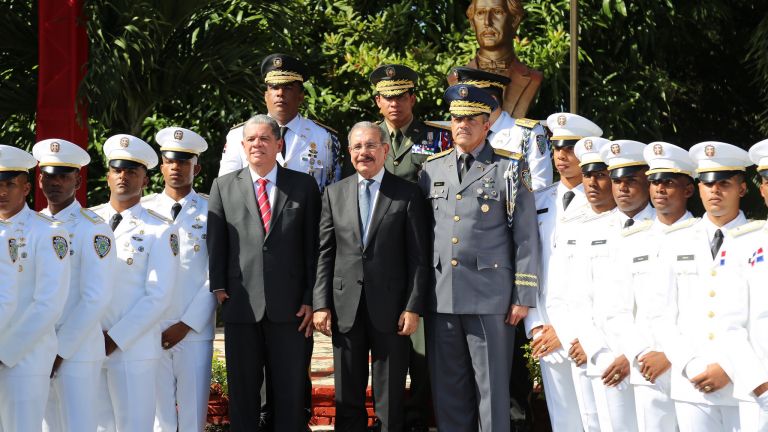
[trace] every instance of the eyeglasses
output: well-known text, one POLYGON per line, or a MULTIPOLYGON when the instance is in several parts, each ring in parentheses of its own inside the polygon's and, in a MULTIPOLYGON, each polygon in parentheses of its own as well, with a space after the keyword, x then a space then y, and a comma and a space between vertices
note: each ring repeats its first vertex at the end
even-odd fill
POLYGON ((380 143, 367 143, 363 144, 357 144, 353 146, 350 146, 350 150, 355 153, 359 153, 363 151, 363 150, 370 151, 374 151, 380 148, 383 145, 380 143))

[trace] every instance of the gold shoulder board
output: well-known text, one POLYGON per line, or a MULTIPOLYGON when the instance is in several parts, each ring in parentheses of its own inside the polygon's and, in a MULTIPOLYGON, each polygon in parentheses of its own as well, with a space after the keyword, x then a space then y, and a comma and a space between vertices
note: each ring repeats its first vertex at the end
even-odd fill
POLYGON ((171 220, 152 210, 147 208, 145 208, 148 214, 149 214, 167 224, 171 224, 172 222, 171 220))
POLYGON ((738 227, 728 230, 727 233, 730 236, 735 238, 754 231, 761 229, 767 222, 763 220, 755 220, 757 221, 752 221, 738 227))
POLYGON ((653 220, 645 220, 632 226, 622 230, 622 236, 625 237, 631 236, 631 235, 648 230, 653 224, 653 220))
POLYGON ((494 148, 493 150, 495 154, 507 158, 519 160, 522 156, 520 153, 511 152, 503 149, 494 148))
POLYGON ((691 218, 681 223, 673 224, 673 225, 669 227, 664 229, 664 233, 668 234, 675 231, 693 226, 694 224, 700 220, 700 218, 691 218))
POLYGON ((428 157, 426 161, 430 161, 435 160, 447 155, 453 151, 453 148, 446 150, 436 154, 434 154, 428 157))
POLYGON ((91 210, 85 208, 81 208, 80 213, 87 219, 94 224, 98 224, 106 222, 100 216, 91 210))
POLYGON ((533 129, 535 126, 540 124, 539 121, 525 118, 515 119, 515 124, 519 126, 524 127, 529 129, 533 129))

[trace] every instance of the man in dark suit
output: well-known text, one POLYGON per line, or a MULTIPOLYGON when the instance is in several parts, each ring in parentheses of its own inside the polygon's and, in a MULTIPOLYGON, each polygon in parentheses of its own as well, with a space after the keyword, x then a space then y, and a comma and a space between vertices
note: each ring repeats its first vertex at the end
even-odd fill
POLYGON ((230 418, 232 431, 255 431, 259 424, 260 394, 265 360, 271 365, 268 369, 274 387, 275 431, 306 431, 305 417, 303 412, 305 361, 312 329, 312 288, 315 282, 320 196, 317 184, 310 175, 283 168, 276 164, 276 157, 283 145, 278 124, 268 116, 258 115, 245 122, 243 144, 249 166, 216 179, 212 185, 209 207, 207 241, 210 258, 210 286, 220 303, 225 324, 225 347, 230 397, 230 418))
POLYGON ((403 401, 408 360, 408 336, 417 329, 428 281, 426 214, 425 202, 417 185, 391 174, 384 169, 384 163, 389 147, 388 137, 375 123, 361 122, 351 128, 348 141, 351 159, 357 173, 325 189, 320 226, 320 245, 317 280, 314 290, 314 323, 318 330, 332 337, 333 342, 336 398, 336 430, 360 432, 366 429, 365 395, 368 379, 368 353, 371 352, 375 411, 381 422, 381 431, 402 431, 404 427, 404 412, 403 401))

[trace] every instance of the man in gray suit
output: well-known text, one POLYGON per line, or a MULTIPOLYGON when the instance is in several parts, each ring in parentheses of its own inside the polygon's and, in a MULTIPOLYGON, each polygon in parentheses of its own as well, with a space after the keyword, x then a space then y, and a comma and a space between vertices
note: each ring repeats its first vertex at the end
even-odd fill
POLYGON ((336 431, 365 432, 366 426, 365 394, 368 381, 368 355, 371 351, 375 411, 381 422, 381 431, 403 432, 404 414, 403 402, 409 355, 409 336, 417 329, 429 276, 427 265, 428 247, 425 202, 417 185, 387 172, 383 167, 389 147, 388 136, 373 122, 359 122, 351 130, 349 136, 350 159, 358 173, 327 187, 323 196, 317 280, 314 290, 314 322, 317 329, 332 338, 333 344, 336 397, 336 431))
POLYGON ((268 371, 274 384, 274 430, 293 432, 306 430, 306 418, 303 411, 306 368, 305 360, 312 331, 312 290, 316 276, 317 232, 320 209, 320 196, 317 184, 311 176, 279 166, 275 159, 283 144, 277 122, 268 116, 258 115, 245 122, 243 144, 250 166, 218 178, 213 182, 209 204, 207 244, 209 252, 210 287, 222 305, 222 314, 225 325, 225 347, 230 397, 230 418, 232 431, 255 431, 259 425, 260 393, 265 362, 270 364, 268 371))
POLYGON ((420 175, 419 184, 431 206, 433 218, 433 288, 428 292, 425 322, 427 350, 438 428, 442 432, 478 430, 504 432, 510 431, 509 405, 510 395, 508 386, 514 339, 514 326, 527 315, 528 308, 535 305, 538 286, 539 258, 539 243, 533 194, 520 182, 521 155, 491 147, 486 138, 490 126, 488 117, 498 103, 482 89, 464 84, 448 87, 444 97, 450 108, 454 148, 430 157, 420 175))

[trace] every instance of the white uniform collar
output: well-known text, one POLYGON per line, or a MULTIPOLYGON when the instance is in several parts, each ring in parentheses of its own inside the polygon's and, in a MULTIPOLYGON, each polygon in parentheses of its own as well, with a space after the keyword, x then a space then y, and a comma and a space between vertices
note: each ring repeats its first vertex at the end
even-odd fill
POLYGON ((123 219, 127 219, 131 217, 135 217, 138 218, 141 213, 143 208, 140 202, 135 205, 121 212, 119 212, 112 207, 110 202, 106 207, 107 215, 108 216, 104 219, 108 221, 117 213, 120 213, 123 217, 123 219))
MULTIPOLYGON (((655 212, 652 206, 648 203, 640 212, 631 218, 632 219, 636 222, 639 222, 645 220, 652 220, 655 216, 655 212)), ((623 227, 624 224, 630 217, 621 211, 617 211, 619 219, 623 227)))
POLYGON ((740 210, 736 218, 735 218, 721 227, 716 226, 709 218, 707 214, 705 213, 701 220, 702 225, 706 231, 708 239, 712 239, 715 232, 719 229, 725 234, 727 230, 735 228, 748 222, 743 212, 740 210))
MULTIPOLYGON (((286 126, 290 130, 295 133, 300 129, 301 121, 302 123, 303 118, 300 113, 297 113, 297 115, 287 123, 284 125, 280 125, 282 126, 286 126)), ((277 121, 274 117, 269 114, 267 115, 277 121)))
POLYGON ((505 111, 503 109, 500 115, 493 123, 490 128, 489 135, 495 133, 496 133, 503 129, 502 125, 504 125, 507 118, 511 118, 511 116, 505 111))
POLYGON ((40 213, 50 217, 57 220, 63 221, 69 218, 76 217, 80 210, 81 206, 76 198, 71 204, 57 213, 57 215, 53 215, 48 207, 47 207, 40 211, 40 213))

